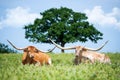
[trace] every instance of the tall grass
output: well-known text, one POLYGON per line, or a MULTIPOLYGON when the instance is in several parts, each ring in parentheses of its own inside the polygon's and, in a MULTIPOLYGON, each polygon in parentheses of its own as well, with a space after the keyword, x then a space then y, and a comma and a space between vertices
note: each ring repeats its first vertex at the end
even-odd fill
POLYGON ((106 54, 109 55, 111 59, 112 63, 113 64, 102 64, 98 63, 92 64, 85 64, 83 63, 79 65, 73 65, 73 62, 74 54, 48 54, 51 56, 53 64, 50 66, 44 66, 46 65, 39 67, 41 66, 27 65, 22 65, 21 60, 22 54, 0 54, 0 80, 120 80, 120 53, 116 53, 114 54, 110 53, 106 54))

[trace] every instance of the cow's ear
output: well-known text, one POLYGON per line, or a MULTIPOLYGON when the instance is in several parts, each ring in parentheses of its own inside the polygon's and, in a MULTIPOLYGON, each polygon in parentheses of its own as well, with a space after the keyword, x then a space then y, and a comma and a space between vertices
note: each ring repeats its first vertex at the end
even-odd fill
POLYGON ((82 50, 86 51, 88 49, 84 48, 82 50))
POLYGON ((27 52, 28 50, 28 48, 26 48, 25 47, 24 52, 27 52))

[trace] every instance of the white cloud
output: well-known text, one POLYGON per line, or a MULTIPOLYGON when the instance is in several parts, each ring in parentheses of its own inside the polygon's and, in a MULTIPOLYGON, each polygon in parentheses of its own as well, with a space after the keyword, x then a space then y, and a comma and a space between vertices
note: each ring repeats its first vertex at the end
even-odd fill
POLYGON ((88 17, 88 21, 94 24, 95 22, 95 24, 99 24, 101 26, 107 26, 114 27, 118 29, 120 29, 120 16, 119 12, 120 14, 120 9, 116 7, 111 10, 113 11, 109 13, 105 13, 104 10, 103 11, 101 6, 96 6, 91 10, 86 9, 84 12, 86 13, 88 17))
POLYGON ((29 8, 17 7, 16 8, 10 9, 8 9, 6 13, 5 18, 0 20, 0 28, 7 27, 5 26, 10 27, 24 27, 22 26, 26 25, 30 23, 34 23, 32 22, 37 18, 41 18, 40 14, 35 13, 31 13, 29 8))

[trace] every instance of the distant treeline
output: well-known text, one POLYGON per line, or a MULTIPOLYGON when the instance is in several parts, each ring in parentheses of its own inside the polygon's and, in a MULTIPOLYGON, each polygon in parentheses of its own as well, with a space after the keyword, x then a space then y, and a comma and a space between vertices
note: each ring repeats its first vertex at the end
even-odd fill
POLYGON ((3 53, 17 53, 17 51, 12 49, 8 47, 9 46, 2 43, 0 43, 0 51, 1 55, 3 53))

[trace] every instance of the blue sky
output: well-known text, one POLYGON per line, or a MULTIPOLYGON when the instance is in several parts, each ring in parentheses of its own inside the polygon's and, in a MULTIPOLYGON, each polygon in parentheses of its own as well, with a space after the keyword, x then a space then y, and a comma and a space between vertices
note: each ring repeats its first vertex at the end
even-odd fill
MULTIPOLYGON (((83 43, 79 42, 67 44, 64 46, 74 46, 79 45, 94 48, 98 47, 106 41, 109 40, 109 43, 99 52, 120 52, 120 11, 120 1, 118 0, 0 0, 0 42, 5 44, 9 45, 7 41, 6 40, 8 39, 18 47, 25 47, 29 45, 33 45, 42 50, 47 50, 53 47, 55 47, 51 44, 45 44, 41 43, 35 44, 27 41, 29 40, 25 39, 25 30, 23 29, 24 25, 26 25, 32 23, 37 18, 41 18, 40 12, 44 12, 46 10, 51 8, 55 8, 66 7, 71 9, 76 12, 82 12, 86 13, 88 17, 88 21, 93 24, 94 24, 95 27, 104 34, 103 36, 103 40, 99 40, 97 44, 95 44, 90 41, 83 43)), ((54 51, 55 53, 59 53, 60 51, 59 49, 55 49, 54 51)), ((74 50, 72 51, 65 51, 67 52, 74 52, 74 50)))

